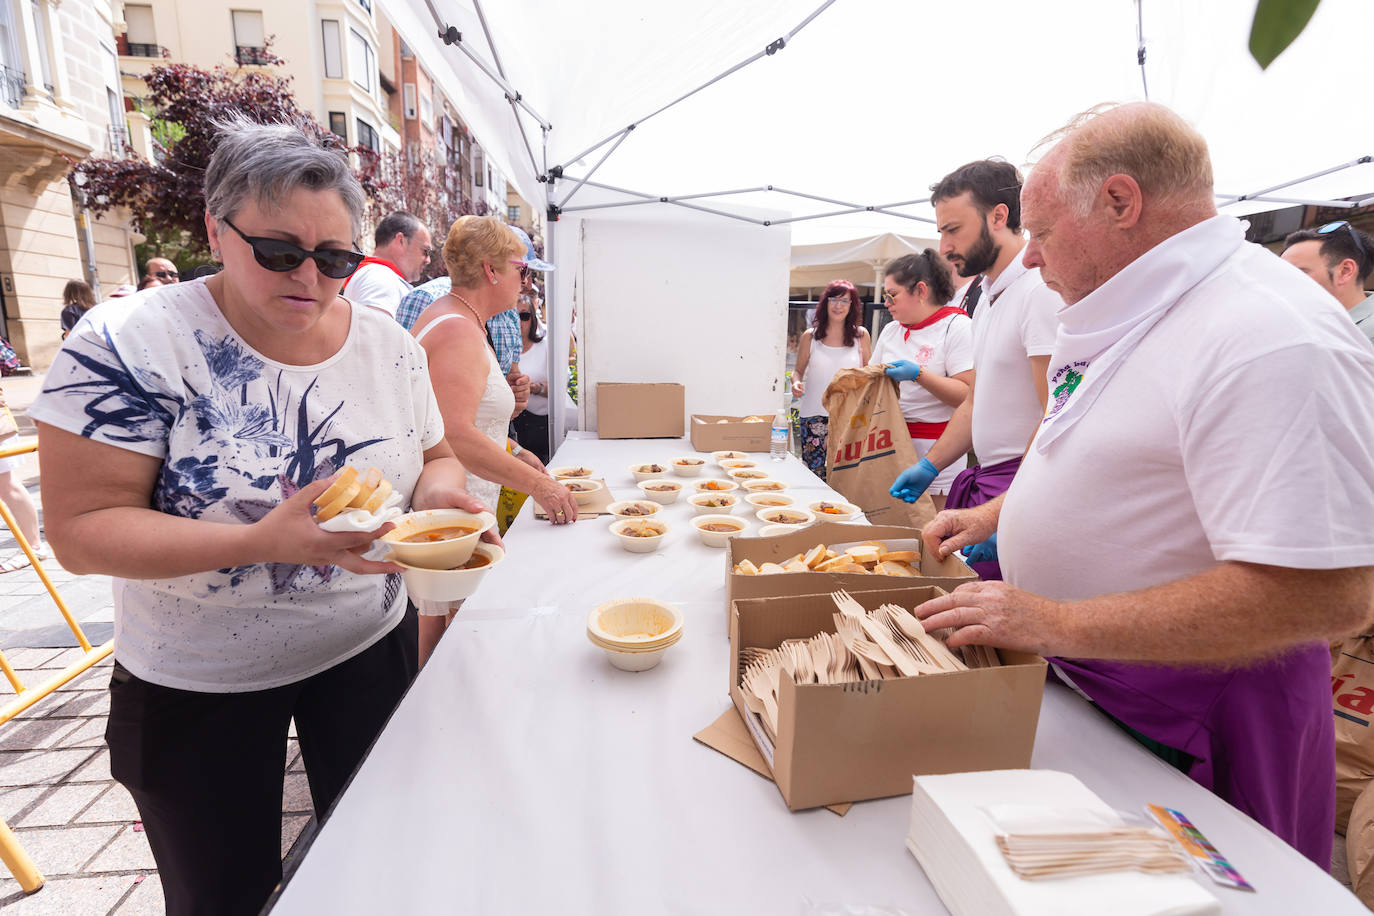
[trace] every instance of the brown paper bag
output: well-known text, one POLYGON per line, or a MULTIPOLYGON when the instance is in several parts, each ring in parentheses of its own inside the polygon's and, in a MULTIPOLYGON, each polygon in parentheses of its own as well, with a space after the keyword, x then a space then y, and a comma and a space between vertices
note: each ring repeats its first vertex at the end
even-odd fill
POLYGON ((861 368, 839 370, 821 398, 829 416, 827 452, 827 483, 849 501, 862 509, 871 524, 922 527, 933 518, 936 510, 929 494, 924 494, 913 504, 889 496, 889 489, 901 471, 919 462, 900 409, 897 383, 885 376, 881 364, 861 368))
POLYGON ((1332 670, 1333 712, 1335 719, 1337 794, 1336 831, 1344 834, 1354 802, 1374 779, 1374 699, 1374 633, 1366 633, 1332 643, 1332 670))

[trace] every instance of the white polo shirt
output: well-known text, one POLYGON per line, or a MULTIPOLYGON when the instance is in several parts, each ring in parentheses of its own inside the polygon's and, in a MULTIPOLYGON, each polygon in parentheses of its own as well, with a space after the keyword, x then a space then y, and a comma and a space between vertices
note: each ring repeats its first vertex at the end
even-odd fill
MULTIPOLYGON (((928 326, 907 331, 898 321, 890 321, 880 333, 869 361, 870 365, 909 360, 940 376, 951 377, 974 367, 971 328, 973 321, 961 313, 946 317, 928 326)), ((917 382, 899 383, 899 397, 903 416, 908 420, 935 423, 948 421, 954 410, 917 382)))
POLYGON ((973 446, 981 465, 987 466, 1021 456, 1042 417, 1042 408, 1035 388, 1029 360, 1031 356, 1048 356, 1053 350, 1058 324, 1055 311, 1064 304, 1060 296, 1045 286, 1037 269, 1026 269, 1019 254, 991 285, 984 279, 984 295, 973 317, 973 357, 976 374, 972 427, 973 446))
MULTIPOLYGON (((999 519, 999 556, 1006 582, 1060 600, 1076 600, 1168 583, 1230 560, 1314 570, 1374 565, 1374 352, 1334 298, 1260 247, 1245 242, 1163 316, 1106 382, 1092 406, 1042 452, 1031 448, 1008 494, 999 519)), ((1149 295, 1122 283, 1113 296, 1149 295)))
POLYGON ((365 263, 347 281, 343 294, 352 301, 379 309, 395 318, 401 299, 414 288, 385 264, 365 263))

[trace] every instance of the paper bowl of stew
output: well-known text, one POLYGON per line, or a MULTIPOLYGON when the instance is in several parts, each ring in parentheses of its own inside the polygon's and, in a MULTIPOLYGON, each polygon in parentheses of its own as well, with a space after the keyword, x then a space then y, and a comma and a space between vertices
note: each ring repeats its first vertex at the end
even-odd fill
POLYGON ((693 506, 695 515, 731 514, 740 504, 740 499, 737 495, 729 493, 718 493, 702 492, 694 494, 688 498, 688 502, 693 506))
POLYGON ((699 516, 692 519, 691 523, 699 533, 704 544, 709 547, 725 547, 731 538, 740 535, 748 524, 745 520, 728 515, 717 514, 699 516))
POLYGON ((773 479, 763 478, 761 479, 751 479, 743 481, 743 488, 750 493, 777 492, 783 491, 787 489, 787 483, 773 479))
POLYGON ((380 539, 390 548, 393 558, 399 563, 413 567, 437 570, 452 570, 465 564, 471 557, 481 534, 496 525, 496 517, 490 512, 473 513, 458 509, 435 509, 408 513, 395 520, 396 527, 380 539))
POLYGON ((803 527, 812 523, 816 520, 816 516, 811 511, 793 506, 786 507, 774 507, 759 509, 756 514, 757 518, 763 523, 769 525, 785 525, 797 528, 803 527))
POLYGON ((594 501, 603 488, 603 484, 599 481, 580 478, 562 478, 557 481, 571 492, 576 503, 580 506, 587 505, 594 501))
POLYGON ((400 561, 396 561, 403 569, 403 578, 410 599, 440 602, 455 602, 471 597, 487 573, 505 558, 505 551, 497 545, 478 542, 466 562, 454 569, 431 569, 412 566, 400 561))
POLYGON ((756 493, 745 496, 745 501, 756 509, 772 508, 790 506, 795 502, 792 497, 779 493, 756 493))
POLYGON ((806 507, 816 515, 817 519, 844 522, 852 522, 862 517, 862 511, 858 506, 837 500, 823 500, 809 503, 806 507))
POLYGON ((591 468, 584 466, 558 466, 560 467, 549 468, 548 472, 556 479, 576 478, 579 479, 592 477, 595 472, 591 468))
POLYGON ((608 529, 620 542, 622 547, 629 552, 642 553, 654 552, 661 545, 670 527, 664 522, 651 518, 639 519, 627 518, 612 522, 608 529))
POLYGON ((682 484, 668 479, 655 478, 640 482, 638 486, 644 494, 647 499, 666 505, 675 502, 682 492, 682 484))

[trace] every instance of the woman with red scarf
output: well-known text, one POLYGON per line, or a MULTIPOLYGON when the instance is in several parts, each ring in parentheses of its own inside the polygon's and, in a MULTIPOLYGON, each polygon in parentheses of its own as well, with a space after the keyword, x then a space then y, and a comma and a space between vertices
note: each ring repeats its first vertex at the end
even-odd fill
MULTIPOLYGON (((883 297, 893 321, 883 328, 873 349, 870 364, 888 364, 894 367, 888 374, 900 380, 900 403, 918 458, 923 458, 942 433, 954 410, 966 398, 973 374, 972 321, 963 311, 948 304, 955 290, 948 264, 935 250, 927 249, 920 254, 908 254, 889 263, 885 271, 883 297)), ((942 470, 928 489, 938 510, 942 508, 953 478, 967 465, 962 458, 942 470)))

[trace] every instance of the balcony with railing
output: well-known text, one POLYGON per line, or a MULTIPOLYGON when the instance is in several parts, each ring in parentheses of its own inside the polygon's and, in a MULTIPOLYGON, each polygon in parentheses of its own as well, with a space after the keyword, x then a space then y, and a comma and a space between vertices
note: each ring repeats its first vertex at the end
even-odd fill
POLYGON ((127 158, 129 154, 130 144, 129 132, 125 127, 117 125, 110 125, 107 129, 107 150, 110 156, 118 159, 127 158))
POLYGON ((5 66, 0 66, 0 99, 10 107, 17 108, 22 104, 25 94, 27 79, 26 75, 22 70, 18 70, 5 66))
POLYGON ((237 62, 241 65, 252 65, 269 66, 276 62, 275 56, 270 53, 266 47, 256 46, 236 46, 235 57, 237 62))
POLYGON ((163 50, 159 44, 151 43, 125 42, 123 46, 127 56, 150 58, 161 58, 163 55, 163 50))

